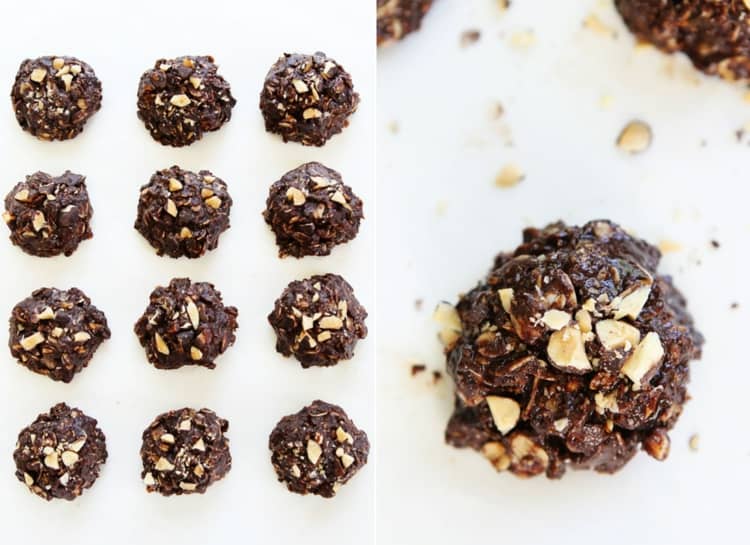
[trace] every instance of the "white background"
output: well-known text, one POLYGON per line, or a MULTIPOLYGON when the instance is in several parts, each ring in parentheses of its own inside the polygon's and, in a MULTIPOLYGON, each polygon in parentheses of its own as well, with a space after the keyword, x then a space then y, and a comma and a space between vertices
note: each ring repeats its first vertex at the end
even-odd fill
POLYGON ((684 58, 668 57, 654 50, 637 50, 609 1, 513 0, 507 14, 499 14, 496 0, 437 1, 420 34, 379 53, 379 214, 379 439, 378 496, 379 542, 393 545, 424 543, 640 544, 746 542, 747 492, 750 482, 750 437, 746 420, 750 371, 745 353, 748 300, 744 277, 748 266, 747 168, 750 152, 747 141, 738 144, 734 132, 750 120, 750 103, 743 101, 744 88, 698 75, 684 58), (509 474, 497 474, 480 454, 445 447, 442 437, 452 404, 448 381, 434 388, 428 376, 409 377, 410 359, 442 370, 445 364, 430 315, 436 302, 471 288, 488 270, 496 253, 516 247, 523 227, 561 219, 575 224, 599 217, 612 218, 651 241, 672 240, 683 248, 664 257, 662 268, 689 297, 690 308, 707 340, 703 359, 692 366, 691 400, 672 434, 672 455, 662 464, 642 453, 616 476, 570 471, 562 481, 520 480, 509 474), (621 128, 632 118, 645 119, 656 134, 651 149, 637 157, 626 156, 613 144, 621 128), (508 162, 516 162, 528 175, 521 185, 506 191, 492 185, 496 174, 508 162), (584 17, 593 12, 618 32, 617 40, 582 27, 584 17), (525 50, 511 46, 514 34, 532 29, 536 42, 525 50), (460 48, 459 34, 475 27, 483 32, 477 45, 460 48), (507 113, 497 122, 490 119, 493 101, 501 101, 507 113), (691 452, 687 441, 694 432, 700 435, 699 451, 691 452), (611 108, 600 106, 604 95, 611 95, 611 108), (425 300, 422 312, 414 310, 417 297, 425 300), (718 251, 709 247, 711 238, 722 243, 718 251), (400 128, 396 135, 389 128, 394 120, 400 128))
POLYGON ((342 405, 374 441, 374 319, 370 319, 371 336, 359 344, 354 360, 329 369, 302 370, 298 363, 275 354, 273 333, 265 318, 288 281, 315 273, 338 272, 348 279, 374 318, 374 31, 371 11, 354 2, 338 0, 251 2, 62 2, 41 1, 4 7, 0 23, 0 83, 9 92, 20 61, 42 55, 75 55, 93 66, 103 84, 103 105, 80 136, 68 142, 41 143, 19 129, 8 102, 0 112, 0 151, 3 165, 0 192, 3 196, 26 175, 39 169, 55 174, 67 169, 86 175, 94 212, 94 239, 83 243, 72 257, 46 260, 25 255, 2 235, 0 315, 9 315, 13 305, 39 286, 81 287, 107 315, 113 338, 101 346, 88 368, 67 385, 33 374, 14 362, 6 348, 0 351, 0 506, 1 543, 146 543, 327 543, 344 540, 372 544, 375 458, 332 500, 292 495, 275 479, 266 440, 277 420, 318 398, 342 405), (349 128, 322 149, 303 148, 266 134, 257 104, 267 68, 285 51, 312 53, 320 49, 349 69, 363 101, 349 128), (285 172, 312 159, 338 170, 365 202, 366 219, 356 240, 323 259, 279 260, 273 238, 261 216, 269 186, 285 172), (173 372, 150 367, 131 327, 146 306, 151 289, 179 275, 214 282, 227 303, 239 307, 237 342, 217 361, 217 369, 185 368, 173 372), (222 236, 218 250, 198 260, 159 258, 133 227, 139 190, 154 171, 176 164, 191 170, 208 169, 226 181, 234 201, 230 229, 222 236), (238 101, 229 124, 186 149, 171 149, 153 141, 135 114, 138 79, 158 58, 212 53, 238 101), (74 502, 44 502, 15 480, 12 453, 18 431, 51 405, 63 400, 97 418, 106 436, 110 456, 97 483, 74 502), (158 413, 183 406, 209 407, 228 420, 233 466, 229 474, 202 495, 166 498, 146 492, 140 480, 140 434, 158 413))

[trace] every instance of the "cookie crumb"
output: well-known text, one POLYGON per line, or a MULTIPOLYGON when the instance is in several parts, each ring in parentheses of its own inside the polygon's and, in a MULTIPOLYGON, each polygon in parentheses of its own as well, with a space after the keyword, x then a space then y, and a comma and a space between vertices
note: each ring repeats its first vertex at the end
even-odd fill
POLYGON ((512 163, 505 166, 495 178, 495 184, 496 186, 504 189, 513 187, 519 184, 525 179, 525 175, 519 167, 515 164, 512 163))
POLYGON ((719 249, 720 247, 720 242, 714 239, 710 241, 711 246, 715 249, 719 249))
POLYGON ((461 35, 460 42, 461 47, 465 47, 464 48, 477 43, 481 37, 481 31, 474 29, 464 31, 461 35))
POLYGON ((585 17, 583 23, 583 27, 596 33, 614 38, 617 38, 617 32, 612 28, 604 23, 597 14, 592 13, 585 17))
POLYGON ((426 371, 426 365, 422 364, 412 364, 410 370, 412 378, 426 371))
POLYGON ((698 434, 693 434, 689 439, 689 447, 691 451, 695 452, 699 450, 699 444, 700 438, 698 434))
POLYGON ((651 145, 653 137, 652 129, 647 123, 637 120, 633 120, 626 125, 620 133, 616 141, 617 146, 622 150, 632 155, 639 154, 647 150, 651 145))
POLYGON ((680 243, 672 240, 665 239, 659 242, 658 247, 662 254, 675 253, 680 251, 684 248, 680 243))

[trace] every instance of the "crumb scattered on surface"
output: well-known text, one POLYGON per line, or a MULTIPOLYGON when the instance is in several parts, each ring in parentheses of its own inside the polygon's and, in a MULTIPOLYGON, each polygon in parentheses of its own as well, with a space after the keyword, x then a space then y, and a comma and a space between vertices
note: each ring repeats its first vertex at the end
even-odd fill
POLYGON ((585 17, 583 23, 583 27, 596 33, 613 38, 617 38, 617 32, 611 27, 603 22, 597 14, 592 13, 585 17))
POLYGON ((490 118, 493 120, 498 120, 504 115, 505 111, 503 105, 498 101, 491 106, 490 111, 490 118))
POLYGON ((606 110, 611 109, 614 103, 614 97, 609 94, 605 94, 600 97, 599 104, 600 108, 606 110))
POLYGON ((620 133, 616 141, 617 146, 622 150, 630 154, 638 154, 647 150, 651 145, 653 137, 652 129, 647 123, 637 120, 633 120, 626 125, 620 133))
POLYGON ((715 249, 716 249, 720 248, 720 244, 718 240, 712 239, 710 242, 711 246, 715 249))
POLYGON ((387 127, 390 133, 394 134, 398 134, 400 131, 400 126, 398 122, 398 121, 393 120, 388 123, 387 127))
POLYGON ((496 0, 500 11, 505 12, 510 6, 510 0, 496 0))
POLYGON ((689 439, 689 446, 690 450, 694 452, 698 451, 700 438, 698 434, 693 434, 689 439))
POLYGON ((658 247, 660 251, 664 254, 673 253, 681 251, 683 247, 680 243, 669 239, 664 239, 659 242, 658 247))
POLYGON ((418 375, 426 371, 426 365, 422 364, 412 364, 410 370, 412 378, 413 377, 418 375))
POLYGON ((423 307, 423 303, 424 303, 423 299, 419 298, 415 300, 414 304, 415 308, 417 311, 421 311, 423 307))
POLYGON ((433 383, 436 384, 442 380, 442 374, 440 371, 434 370, 432 372, 433 383))
POLYGON ((480 40, 481 36, 481 32, 476 29, 465 30, 461 35, 460 42, 461 47, 467 47, 471 45, 475 44, 480 40))
POLYGON ((533 30, 524 30, 522 31, 516 31, 511 34, 509 42, 512 47, 516 49, 527 49, 534 45, 536 41, 536 37, 533 30))
POLYGON ((740 305, 739 304, 738 302, 734 302, 730 304, 730 309, 734 310, 738 309, 740 305))
POLYGON ((495 178, 495 184, 496 186, 504 189, 513 187, 517 185, 525 179, 525 175, 521 169, 514 163, 510 163, 503 168, 495 178))

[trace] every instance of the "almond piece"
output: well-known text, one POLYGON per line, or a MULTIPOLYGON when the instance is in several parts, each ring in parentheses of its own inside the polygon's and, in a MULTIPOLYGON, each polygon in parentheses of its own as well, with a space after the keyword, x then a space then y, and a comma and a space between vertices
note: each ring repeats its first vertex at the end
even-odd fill
POLYGON ((547 352, 551 362, 554 366, 563 371, 577 373, 584 373, 592 369, 591 365, 586 354, 585 347, 580 330, 575 327, 567 326, 562 329, 553 333, 550 338, 547 348, 547 352))
POLYGON ((555 330, 559 330, 568 325, 571 319, 571 315, 567 312, 555 309, 546 311, 541 320, 546 325, 551 329, 555 330))
POLYGON ((643 380, 649 378, 658 367, 661 362, 664 355, 664 350, 658 334, 654 332, 649 332, 638 345, 625 362, 621 370, 621 372, 633 381, 635 389, 640 389, 642 385, 643 380))
POLYGON ((613 316, 617 321, 627 316, 632 319, 636 319, 647 302, 651 289, 651 284, 647 285, 642 285, 634 289, 625 292, 613 300, 611 307, 614 312, 613 316))
POLYGON ((505 312, 510 313, 514 292, 513 288, 507 288, 498 290, 498 295, 500 299, 503 308, 505 312))
POLYGON ((486 400, 491 412, 494 423, 497 429, 504 435, 511 431, 516 425, 520 416, 520 405, 514 400, 510 398, 495 396, 488 396, 486 400))
POLYGON ((600 320, 595 326, 597 335, 604 348, 608 350, 616 350, 621 348, 628 351, 633 347, 637 346, 640 341, 640 331, 633 326, 624 322, 617 320, 608 320, 600 320))
POLYGON ((322 450, 320 445, 316 442, 312 440, 308 440, 306 449, 308 458, 310 462, 314 465, 316 465, 322 454, 322 450))

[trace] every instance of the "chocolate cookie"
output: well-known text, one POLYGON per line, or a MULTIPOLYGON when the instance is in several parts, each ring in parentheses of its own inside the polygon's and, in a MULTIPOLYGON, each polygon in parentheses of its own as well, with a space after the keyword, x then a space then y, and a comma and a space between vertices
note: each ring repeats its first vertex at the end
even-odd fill
POLYGON ((21 128, 42 140, 65 140, 73 138, 79 134, 90 117, 101 108, 102 86, 93 69, 88 64, 73 57, 61 57, 47 56, 31 60, 26 60, 20 65, 11 93, 12 103, 16 118, 21 128))
POLYGON ((313 55, 285 54, 272 66, 266 77, 260 100, 260 105, 267 131, 281 135, 284 142, 297 142, 310 146, 322 146, 332 137, 348 126, 348 117, 356 111, 360 98, 353 88, 351 76, 339 64, 319 51, 313 55))
POLYGON ((43 257, 55 256, 61 254, 69 256, 76 250, 81 241, 92 238, 93 234, 90 227, 90 221, 93 214, 84 177, 66 170, 60 177, 53 177, 43 172, 37 172, 16 185, 5 198, 5 210, 2 215, 3 219, 11 232, 10 240, 28 254, 43 257))
POLYGON ((153 138, 162 144, 177 147, 189 145, 203 137, 204 132, 216 131, 230 119, 236 101, 232 96, 229 83, 216 72, 218 68, 212 56, 185 56, 174 59, 158 59, 152 69, 148 70, 142 75, 138 90, 138 116, 144 123, 153 138))
POLYGON ((91 487, 99 476, 100 467, 108 459, 104 434, 97 426, 97 420, 87 416, 77 408, 71 408, 64 403, 58 403, 47 413, 40 414, 34 422, 20 432, 13 455, 16 466, 16 477, 22 482, 35 494, 47 500, 58 498, 70 501, 80 496, 85 489, 91 487))
POLYGON ((387 45, 402 39, 407 35, 419 29, 423 18, 432 5, 432 0, 377 0, 377 45, 387 45))
POLYGON ((205 282, 192 283, 188 278, 172 279, 168 287, 159 286, 151 292, 149 305, 135 325, 134 330, 141 344, 145 349, 149 362, 159 369, 174 369, 187 365, 198 365, 210 368, 215 368, 214 360, 234 343, 238 312, 235 307, 224 306, 221 295, 212 284, 205 282))
POLYGON ((105 315, 91 303, 90 299, 79 289, 60 290, 55 288, 40 288, 13 308, 10 320, 10 338, 9 343, 11 354, 23 365, 33 372, 45 375, 57 381, 70 382, 77 373, 87 366, 101 343, 111 336, 105 315))
POLYGON ((276 350, 287 357, 294 356, 301 364, 304 369, 313 366, 332 366, 343 360, 352 359, 357 341, 366 337, 367 329, 365 322, 368 314, 356 298, 352 288, 340 275, 327 274, 320 276, 313 276, 304 280, 291 282, 276 301, 274 309, 267 318, 277 335, 276 350))
POLYGON ((272 453, 271 460, 280 482, 285 483, 289 491, 304 495, 313 494, 328 498, 335 496, 341 486, 349 481, 367 462, 370 446, 366 433, 356 427, 341 407, 317 400, 297 413, 282 418, 271 433, 269 440, 269 447, 272 453))
POLYGON ((204 493, 211 484, 223 478, 231 468, 231 457, 228 438, 224 435, 229 427, 228 421, 219 418, 212 410, 183 408, 159 415, 142 434, 143 443, 140 451, 143 464, 142 478, 148 492, 158 492, 165 496, 198 493, 204 493))
POLYGON ((456 385, 456 409, 446 431, 447 442, 457 447, 469 447, 481 452, 499 470, 508 470, 522 477, 545 473, 550 478, 561 478, 567 467, 592 469, 607 473, 616 472, 642 448, 655 459, 664 460, 669 452, 668 431, 674 426, 688 397, 686 389, 690 360, 700 357, 703 337, 695 330, 684 299, 668 277, 657 274, 660 251, 608 221, 593 221, 579 228, 558 223, 541 230, 525 229, 523 243, 511 254, 500 254, 488 278, 461 298, 456 308, 444 305, 439 312, 448 328, 447 368, 456 385))
POLYGON ((141 188, 135 229, 141 233, 157 251, 158 255, 167 255, 175 258, 179 257, 198 258, 217 247, 220 235, 230 227, 229 217, 232 201, 224 181, 214 176, 210 171, 202 170, 198 174, 174 166, 155 173, 147 184, 141 188))
POLYGON ((356 237, 360 223, 363 218, 362 201, 355 195, 350 187, 344 184, 339 173, 317 162, 312 162, 303 165, 287 173, 271 186, 264 214, 265 221, 275 233, 280 257, 291 256, 299 258, 310 255, 319 256, 329 255, 334 246, 345 243, 356 237))
POLYGON ((711 0, 664 1, 642 0, 616 0, 615 4, 629 29, 641 40, 648 42, 668 53, 684 52, 698 69, 712 75, 718 75, 729 80, 745 80, 750 78, 750 29, 747 23, 750 12, 750 4, 742 0, 715 1, 711 0))

